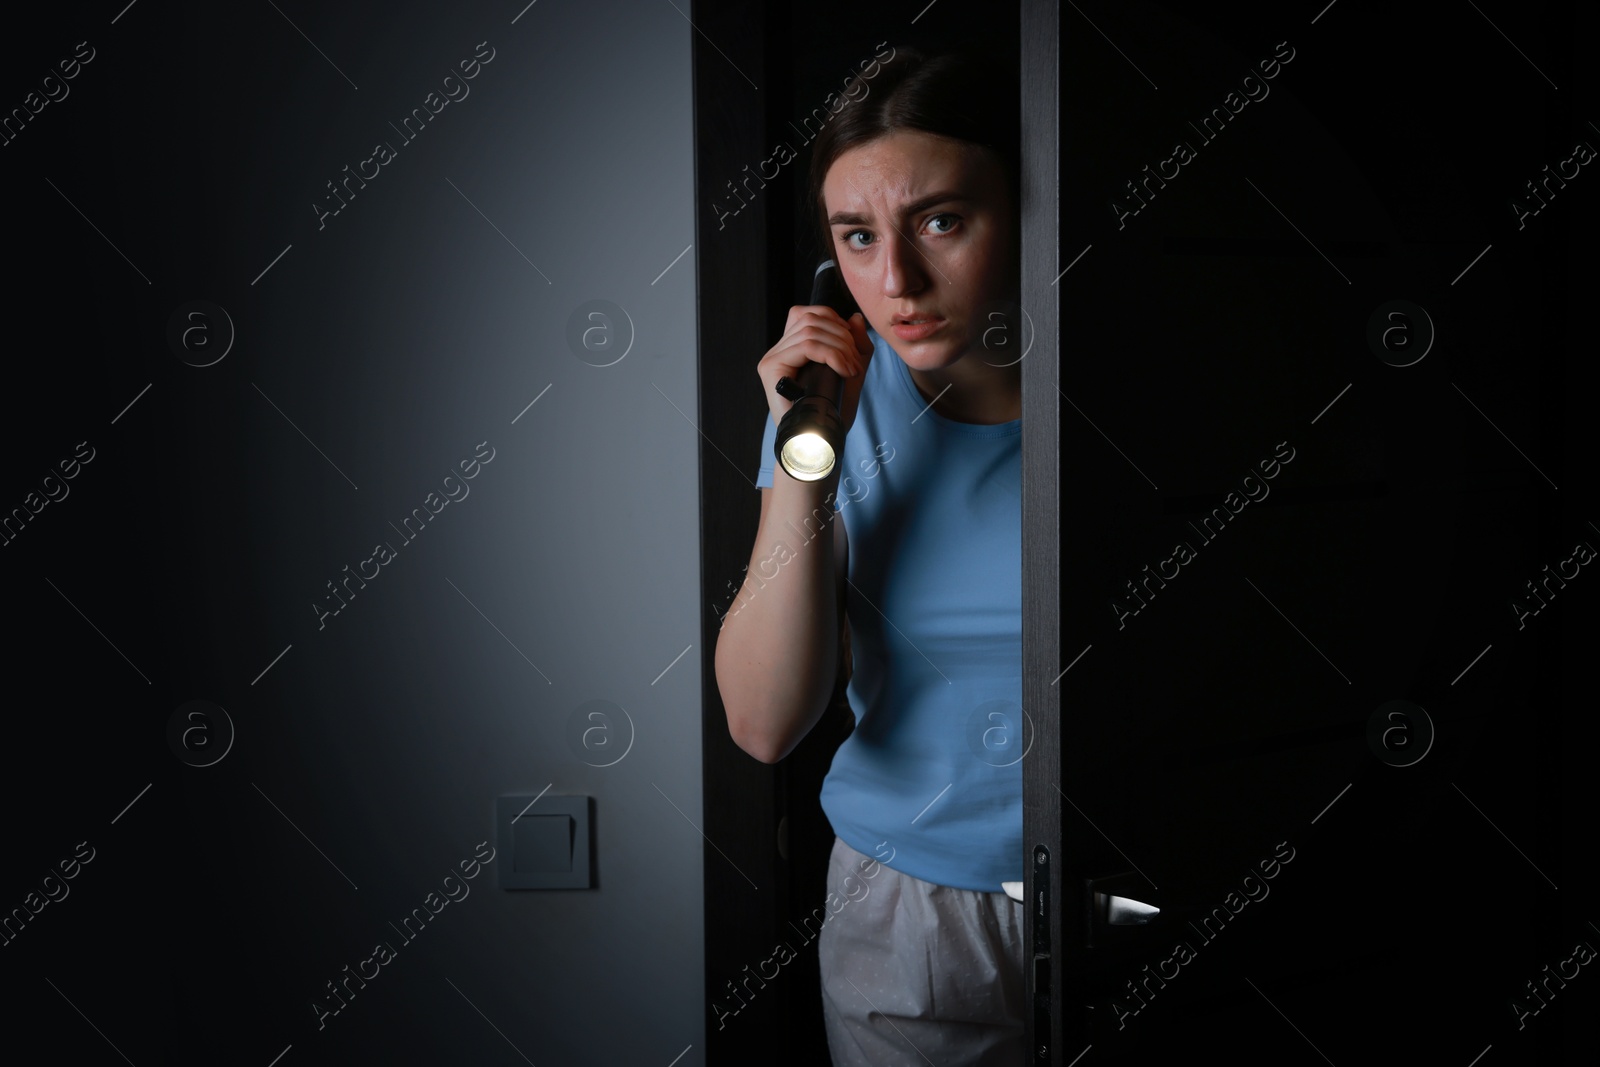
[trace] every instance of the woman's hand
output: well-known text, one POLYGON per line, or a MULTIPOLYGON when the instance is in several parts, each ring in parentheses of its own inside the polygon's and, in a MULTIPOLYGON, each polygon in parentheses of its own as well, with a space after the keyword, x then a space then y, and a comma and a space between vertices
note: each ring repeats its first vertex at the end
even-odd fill
POLYGON ((840 415, 847 434, 853 422, 866 370, 874 351, 863 315, 858 310, 846 321, 832 307, 797 305, 790 308, 784 334, 758 363, 757 372, 765 388, 774 424, 779 424, 794 402, 776 393, 776 384, 783 377, 796 378, 807 362, 824 363, 838 373, 844 381, 840 415))

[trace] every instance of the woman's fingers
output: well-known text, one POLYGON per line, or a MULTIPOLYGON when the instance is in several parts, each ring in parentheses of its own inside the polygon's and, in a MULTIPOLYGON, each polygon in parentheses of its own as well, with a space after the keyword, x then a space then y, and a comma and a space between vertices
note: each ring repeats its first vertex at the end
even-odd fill
POLYGON ((872 353, 864 318, 845 320, 832 308, 820 305, 795 305, 790 310, 784 334, 763 357, 758 366, 758 373, 770 395, 769 405, 774 421, 780 421, 793 403, 776 392, 776 384, 783 377, 795 378, 809 362, 823 363, 843 379, 847 396, 857 395, 872 353), (850 393, 852 381, 855 385, 855 394, 850 393))
POLYGON ((812 336, 837 338, 846 352, 853 355, 859 355, 856 333, 850 322, 840 317, 831 307, 803 308, 806 313, 800 318, 796 327, 789 332, 803 336, 808 327, 812 330, 812 336))
POLYGON ((860 373, 864 365, 855 333, 832 309, 823 308, 831 320, 820 313, 807 314, 791 321, 791 327, 771 352, 791 374, 802 368, 807 360, 825 363, 846 378, 860 373))

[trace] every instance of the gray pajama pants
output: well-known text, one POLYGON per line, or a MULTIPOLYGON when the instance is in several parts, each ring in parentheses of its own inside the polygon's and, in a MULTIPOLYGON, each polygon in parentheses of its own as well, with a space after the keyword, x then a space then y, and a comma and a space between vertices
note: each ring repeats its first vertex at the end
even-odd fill
POLYGON ((1020 1067, 1027 1062, 1024 1051, 1023 905, 1000 891, 982 892, 929 883, 879 864, 836 838, 830 858, 827 886, 843 902, 822 927, 818 940, 825 1025, 833 1067, 1020 1067))

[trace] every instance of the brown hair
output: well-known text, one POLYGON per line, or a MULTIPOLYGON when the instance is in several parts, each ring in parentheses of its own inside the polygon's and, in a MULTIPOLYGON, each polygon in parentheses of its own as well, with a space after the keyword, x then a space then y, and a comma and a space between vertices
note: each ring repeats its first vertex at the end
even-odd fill
POLYGON ((946 137, 994 151, 1003 166, 1013 212, 1020 216, 1020 111, 1017 83, 995 75, 972 53, 951 50, 930 55, 912 45, 896 46, 871 81, 854 74, 845 84, 845 94, 853 100, 815 138, 809 171, 808 205, 812 208, 820 257, 836 258, 823 195, 823 182, 830 167, 842 153, 894 131, 915 130, 946 137))

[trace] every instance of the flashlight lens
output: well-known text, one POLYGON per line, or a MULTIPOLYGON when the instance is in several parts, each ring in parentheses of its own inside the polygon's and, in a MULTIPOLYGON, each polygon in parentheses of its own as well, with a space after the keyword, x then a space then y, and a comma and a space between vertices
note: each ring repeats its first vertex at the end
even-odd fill
POLYGON ((794 435, 783 446, 781 457, 786 471, 797 480, 814 481, 826 476, 833 468, 835 461, 834 451, 822 436, 813 432, 805 432, 794 435))

